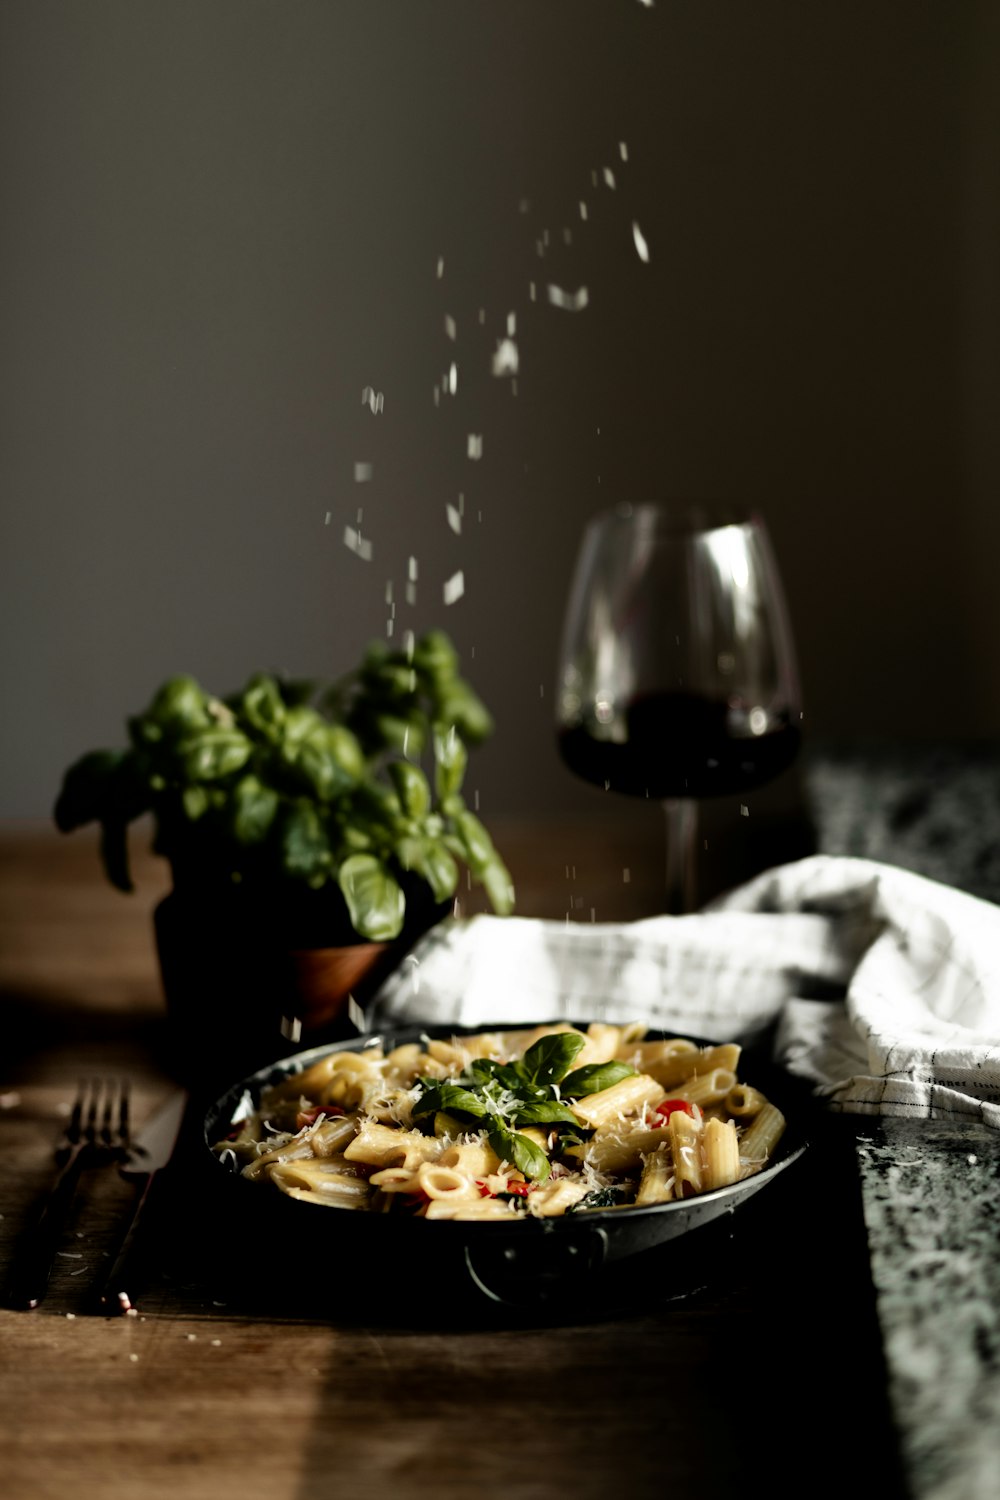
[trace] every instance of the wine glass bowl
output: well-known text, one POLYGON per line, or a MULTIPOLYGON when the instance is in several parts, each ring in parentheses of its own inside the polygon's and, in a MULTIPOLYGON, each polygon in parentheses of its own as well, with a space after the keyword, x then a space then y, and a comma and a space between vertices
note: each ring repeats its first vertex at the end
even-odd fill
POLYGON ((580 547, 564 623, 557 684, 557 729, 560 754, 572 772, 605 790, 664 802, 668 811, 668 861, 684 854, 686 894, 677 889, 680 873, 674 869, 668 899, 675 910, 690 906, 694 808, 698 799, 742 793, 770 781, 792 764, 800 747, 801 704, 793 641, 782 584, 763 519, 717 507, 677 508, 644 504, 618 507, 595 518, 586 527, 580 547))

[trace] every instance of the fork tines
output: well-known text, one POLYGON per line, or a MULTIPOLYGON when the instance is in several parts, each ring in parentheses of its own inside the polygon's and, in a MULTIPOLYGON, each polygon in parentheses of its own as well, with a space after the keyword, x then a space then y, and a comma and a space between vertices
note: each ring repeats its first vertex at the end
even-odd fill
POLYGON ((11 1298, 16 1306, 30 1308, 37 1306, 45 1295, 58 1246, 68 1218, 80 1174, 84 1167, 113 1161, 124 1157, 129 1143, 129 1089, 127 1081, 93 1079, 81 1082, 55 1153, 57 1169, 35 1226, 22 1245, 14 1270, 11 1298))

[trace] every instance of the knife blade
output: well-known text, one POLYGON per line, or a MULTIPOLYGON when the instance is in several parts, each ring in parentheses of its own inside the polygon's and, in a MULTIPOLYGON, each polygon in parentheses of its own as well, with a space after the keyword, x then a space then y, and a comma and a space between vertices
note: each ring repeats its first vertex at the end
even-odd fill
POLYGON ((122 1176, 136 1184, 136 1192, 126 1230, 113 1265, 99 1296, 99 1310, 111 1314, 127 1314, 135 1310, 130 1288, 134 1278, 137 1236, 159 1173, 171 1162, 189 1099, 186 1089, 176 1089, 154 1113, 134 1137, 119 1167, 122 1176))

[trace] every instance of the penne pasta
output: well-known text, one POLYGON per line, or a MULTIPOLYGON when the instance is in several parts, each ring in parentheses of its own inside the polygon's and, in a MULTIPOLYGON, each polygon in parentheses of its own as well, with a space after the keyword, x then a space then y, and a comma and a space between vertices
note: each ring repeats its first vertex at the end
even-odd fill
POLYGON ((256 1110, 244 1094, 229 1135, 214 1144, 217 1155, 248 1179, 299 1201, 346 1209, 441 1219, 518 1222, 613 1207, 653 1208, 731 1185, 765 1166, 780 1143, 786 1122, 779 1108, 737 1074, 741 1048, 735 1042, 705 1046, 683 1036, 650 1041, 645 1026, 593 1023, 584 1031, 567 1023, 407 1042, 383 1054, 381 1048, 335 1051, 266 1090, 256 1110))
POLYGON ((705 1121, 703 1128, 703 1140, 705 1167, 704 1176, 705 1189, 710 1190, 736 1182, 740 1176, 740 1155, 735 1123, 717 1118, 712 1118, 705 1121))
POLYGON ((641 1112, 644 1107, 654 1106, 666 1097, 664 1088, 652 1078, 643 1074, 637 1074, 583 1099, 572 1102, 573 1111, 584 1124, 595 1127, 617 1118, 641 1112))

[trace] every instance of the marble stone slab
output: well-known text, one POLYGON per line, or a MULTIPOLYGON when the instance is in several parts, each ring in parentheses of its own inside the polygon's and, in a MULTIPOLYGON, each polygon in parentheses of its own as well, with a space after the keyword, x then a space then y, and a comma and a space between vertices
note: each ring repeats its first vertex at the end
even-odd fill
POLYGON ((885 1119, 859 1133, 856 1148, 874 1284, 888 1372, 890 1401, 899 1433, 902 1462, 915 1500, 996 1500, 1000 1493, 1000 1134, 977 1123, 885 1119))

